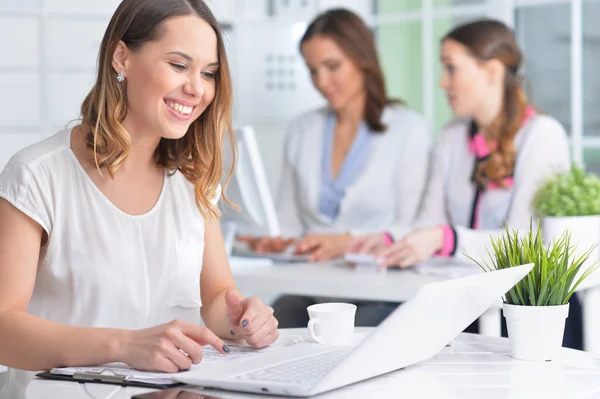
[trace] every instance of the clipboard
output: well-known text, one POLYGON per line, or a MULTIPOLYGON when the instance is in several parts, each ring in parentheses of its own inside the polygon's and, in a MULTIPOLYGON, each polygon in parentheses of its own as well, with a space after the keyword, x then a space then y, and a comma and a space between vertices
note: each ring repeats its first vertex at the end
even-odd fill
POLYGON ((109 367, 100 372, 86 371, 79 371, 72 374, 74 375, 59 374, 53 373, 49 370, 36 374, 36 377, 53 380, 77 382, 80 383, 96 383, 118 385, 125 387, 136 387, 156 389, 167 389, 181 386, 186 384, 179 382, 162 383, 144 382, 131 380, 129 375, 116 375, 109 367))

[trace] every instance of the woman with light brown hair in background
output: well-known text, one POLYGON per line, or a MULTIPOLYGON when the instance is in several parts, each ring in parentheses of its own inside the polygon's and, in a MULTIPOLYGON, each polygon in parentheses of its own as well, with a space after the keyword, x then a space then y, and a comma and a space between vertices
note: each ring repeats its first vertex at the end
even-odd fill
MULTIPOLYGON (((424 118, 398 101, 388 98, 373 34, 359 16, 345 9, 331 9, 318 16, 310 24, 300 42, 300 48, 315 87, 327 101, 327 106, 304 114, 292 121, 286 138, 277 207, 283 236, 277 238, 243 237, 257 251, 282 251, 289 245, 294 245, 294 253, 309 255, 312 261, 323 261, 342 256, 352 236, 389 229, 395 225, 413 223, 426 181, 428 159, 432 138, 424 118)), ((306 326, 308 319, 306 307, 320 299, 294 296, 280 298, 274 306, 280 325, 287 327, 306 326)), ((386 315, 379 312, 380 302, 362 302, 357 304, 357 325, 376 325, 386 315)))
MULTIPOLYGON (((569 141, 563 126, 551 116, 540 114, 530 105, 522 89, 518 71, 522 64, 522 55, 512 31, 502 22, 494 20, 479 20, 455 28, 442 39, 441 56, 443 70, 440 86, 446 92, 449 103, 457 119, 443 128, 437 141, 433 155, 430 178, 418 218, 413 225, 400 225, 380 233, 357 238, 350 244, 347 253, 371 253, 381 260, 381 267, 397 266, 408 267, 424 262, 434 256, 467 260, 464 254, 476 259, 486 258, 491 236, 501 234, 505 225, 512 229, 528 228, 533 215, 532 200, 537 189, 553 172, 568 169, 570 164, 569 141)), ((574 296, 564 345, 580 348, 579 304, 574 296)))
POLYGON ((14 155, 0 177, 0 363, 10 367, 7 382, 1 389, 0 398, 21 398, 32 373, 22 371, 121 362, 140 369, 176 372, 201 361, 204 344, 213 346, 224 355, 229 351, 222 338, 242 339, 257 349, 271 344, 279 337, 273 310, 256 298, 243 298, 234 285, 221 235, 218 208, 223 172, 222 143, 227 136, 232 145, 231 126, 232 90, 227 60, 219 25, 202 0, 125 0, 119 5, 110 22, 100 48, 97 82, 83 103, 81 124, 63 131, 14 155))

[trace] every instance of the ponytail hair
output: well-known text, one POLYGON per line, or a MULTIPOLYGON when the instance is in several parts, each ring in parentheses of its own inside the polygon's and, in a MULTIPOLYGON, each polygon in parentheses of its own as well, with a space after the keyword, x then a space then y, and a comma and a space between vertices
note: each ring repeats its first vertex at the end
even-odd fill
POLYGON ((504 188, 504 178, 513 174, 516 160, 516 150, 514 144, 514 138, 523 123, 529 104, 526 95, 522 89, 518 71, 522 63, 523 57, 512 31, 501 21, 485 19, 476 21, 462 25, 454 29, 445 36, 442 40, 453 40, 465 46, 472 56, 483 61, 498 59, 505 67, 502 110, 489 127, 488 132, 490 138, 496 140, 497 144, 485 161, 478 163, 474 176, 476 183, 481 187, 486 187, 490 180, 504 188))

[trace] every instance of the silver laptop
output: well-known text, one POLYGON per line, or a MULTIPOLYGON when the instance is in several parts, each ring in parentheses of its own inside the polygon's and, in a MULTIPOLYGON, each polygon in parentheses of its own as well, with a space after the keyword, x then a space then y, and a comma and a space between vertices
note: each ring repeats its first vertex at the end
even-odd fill
POLYGON ((176 379, 182 382, 211 388, 288 396, 311 396, 397 370, 430 358, 447 345, 470 324, 495 303, 533 268, 533 264, 522 266, 424 285, 411 299, 400 306, 356 347, 340 347, 308 343, 301 343, 271 351, 259 356, 215 363, 200 364, 192 371, 176 375, 176 379))

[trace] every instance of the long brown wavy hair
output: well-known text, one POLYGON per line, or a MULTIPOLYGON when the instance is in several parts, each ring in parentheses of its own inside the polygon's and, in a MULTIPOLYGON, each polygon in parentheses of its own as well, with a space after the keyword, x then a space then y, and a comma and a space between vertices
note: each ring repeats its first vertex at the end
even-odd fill
POLYGON ((476 21, 459 26, 447 34, 442 40, 452 40, 464 45, 475 58, 484 61, 495 59, 500 61, 505 67, 503 103, 502 111, 488 129, 489 138, 497 141, 496 147, 485 162, 480 162, 475 172, 475 180, 481 187, 485 187, 490 180, 503 187, 505 186, 503 178, 513 174, 516 158, 516 150, 514 144, 514 138, 522 124, 529 104, 525 94, 521 87, 521 81, 518 75, 518 71, 523 61, 522 53, 517 44, 513 32, 501 21, 485 19, 476 21))
MULTIPOLYGON (((156 40, 160 34, 160 24, 169 17, 196 15, 208 23, 216 33, 219 65, 216 75, 216 87, 215 98, 198 119, 192 123, 184 136, 179 139, 161 139, 154 155, 157 164, 173 172, 180 171, 194 186, 196 203, 203 216, 213 220, 218 219, 220 215, 219 209, 210 203, 217 193, 218 187, 224 175, 223 142, 226 135, 233 150, 233 165, 226 175, 224 187, 228 182, 236 162, 235 140, 232 130, 232 84, 222 34, 214 16, 203 0, 123 0, 115 12, 104 35, 99 52, 97 81, 81 106, 82 124, 91 130, 87 137, 87 147, 98 169, 105 168, 112 178, 128 156, 131 144, 131 137, 122 124, 127 114, 126 82, 119 83, 112 65, 112 57, 119 41, 123 41, 131 51, 137 51, 148 41, 156 40)), ((223 199, 228 202, 223 190, 223 199)))
POLYGON ((332 39, 343 51, 363 72, 365 79, 366 98, 365 109, 365 120, 371 130, 375 132, 383 132, 388 128, 381 122, 381 116, 386 105, 393 103, 401 103, 401 101, 388 98, 382 71, 373 34, 361 18, 349 10, 337 8, 328 10, 316 17, 309 25, 300 42, 300 47, 307 41, 316 36, 324 36, 332 39))

